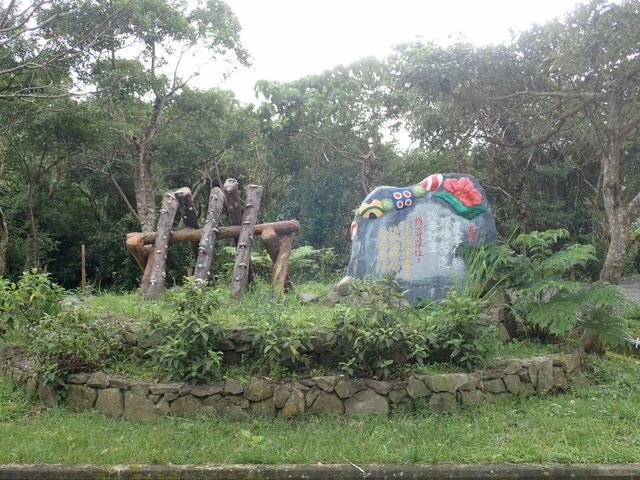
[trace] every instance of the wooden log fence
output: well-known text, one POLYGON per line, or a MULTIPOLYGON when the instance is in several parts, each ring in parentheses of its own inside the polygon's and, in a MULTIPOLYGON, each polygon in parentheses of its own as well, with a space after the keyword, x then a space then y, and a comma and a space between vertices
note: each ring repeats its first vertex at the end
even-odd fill
POLYGON ((255 225, 260 204, 263 187, 256 185, 249 185, 247 189, 247 201, 245 205, 240 233, 237 243, 236 259, 231 284, 231 297, 237 299, 241 297, 246 286, 249 276, 251 253, 253 242, 255 225))
POLYGON ((166 263, 168 256, 169 239, 178 207, 178 202, 174 193, 168 192, 164 194, 158 224, 156 237, 153 248, 153 262, 147 262, 152 264, 149 280, 149 284, 144 294, 145 298, 153 300, 158 299, 164 291, 166 275, 166 263))
POLYGON ((211 277, 211 268, 215 242, 219 240, 231 240, 237 245, 236 258, 232 279, 231 294, 233 298, 241 298, 249 278, 249 266, 254 237, 259 234, 273 263, 272 272, 272 285, 274 292, 281 293, 292 286, 288 276, 288 263, 293 241, 292 236, 301 228, 297 220, 291 220, 261 224, 256 224, 263 187, 249 184, 244 212, 242 212, 237 182, 233 179, 227 179, 222 190, 217 187, 212 189, 209 200, 206 223, 203 228, 199 228, 198 216, 190 189, 184 187, 173 192, 165 193, 156 232, 130 232, 126 238, 126 246, 142 271, 141 292, 145 299, 157 299, 164 292, 166 276, 166 266, 169 244, 189 241, 194 246, 197 253, 195 273, 196 283, 205 284, 211 277), (219 224, 225 202, 229 213, 233 212, 232 223, 237 220, 238 210, 242 215, 239 224, 223 227, 219 224), (181 230, 171 231, 177 210, 185 228, 181 230), (229 209, 229 202, 233 202, 233 208, 229 209))
MULTIPOLYGON (((185 227, 196 229, 200 227, 197 214, 197 210, 194 203, 191 190, 187 187, 182 187, 174 192, 178 203, 179 212, 183 223, 185 227)), ((198 245, 194 243, 191 244, 193 253, 197 256, 199 254, 198 245)))
POLYGON ((208 207, 207 220, 202 232, 198 248, 198 253, 195 272, 194 276, 197 283, 203 283, 207 282, 211 275, 211 267, 216 237, 219 231, 218 227, 224 204, 224 195, 222 191, 218 186, 211 190, 208 207))

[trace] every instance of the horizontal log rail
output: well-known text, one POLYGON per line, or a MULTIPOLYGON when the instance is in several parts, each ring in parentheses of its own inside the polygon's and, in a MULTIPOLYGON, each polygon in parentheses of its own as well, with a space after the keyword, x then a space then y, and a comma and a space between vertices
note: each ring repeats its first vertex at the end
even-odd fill
MULTIPOLYGON (((141 269, 145 269, 149 252, 149 246, 154 244, 156 237, 156 232, 132 232, 127 234, 126 241, 126 246, 141 269)), ((299 231, 300 225, 297 220, 289 220, 255 225, 254 234, 261 235, 264 230, 272 229, 279 235, 288 235, 299 231)), ((170 232, 169 241, 170 244, 182 242, 188 242, 199 243, 202 235, 203 229, 187 228, 180 230, 170 232)), ((218 227, 217 240, 233 239, 237 239, 241 230, 241 225, 236 226, 218 227)))
MULTIPOLYGON (((299 231, 300 225, 297 219, 277 222, 260 224, 255 225, 254 234, 261 234, 264 229, 270 228, 276 231, 280 235, 295 233, 299 231)), ((185 242, 186 241, 199 243, 202 233, 202 229, 194 229, 187 228, 180 230, 172 231, 170 236, 169 243, 185 242)), ((155 243, 156 232, 132 232, 127 234, 127 245, 131 244, 136 244, 140 242, 145 245, 149 245, 155 243)), ((238 237, 241 229, 241 225, 236 226, 218 227, 217 240, 233 239, 238 237)))

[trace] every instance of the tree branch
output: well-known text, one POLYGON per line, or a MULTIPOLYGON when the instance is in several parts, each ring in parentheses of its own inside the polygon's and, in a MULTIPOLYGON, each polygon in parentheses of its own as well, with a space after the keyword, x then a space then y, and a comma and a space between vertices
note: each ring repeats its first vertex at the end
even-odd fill
POLYGON ((621 126, 618 132, 619 138, 624 138, 631 133, 632 130, 640 124, 640 113, 638 113, 628 121, 621 126))

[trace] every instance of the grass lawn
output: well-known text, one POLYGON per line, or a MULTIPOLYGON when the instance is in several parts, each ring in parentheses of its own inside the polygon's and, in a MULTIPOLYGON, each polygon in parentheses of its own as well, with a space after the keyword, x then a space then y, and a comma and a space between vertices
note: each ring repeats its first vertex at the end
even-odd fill
POLYGON ((591 360, 592 385, 567 395, 521 399, 469 408, 450 415, 429 414, 410 416, 344 418, 312 417, 295 420, 273 419, 254 419, 235 421, 212 417, 192 419, 170 418, 144 423, 108 419, 98 414, 71 414, 62 409, 44 410, 30 403, 23 392, 14 389, 6 379, 0 379, 0 462, 93 464, 152 463, 194 464, 205 463, 387 463, 442 462, 480 463, 504 462, 585 463, 612 463, 637 461, 640 457, 640 362, 634 359, 606 358, 591 360))
MULTIPOLYGON (((221 303, 220 308, 226 312, 224 316, 216 317, 223 327, 242 327, 254 325, 260 319, 260 313, 264 311, 263 316, 275 313, 281 316, 283 321, 292 326, 304 326, 313 325, 319 327, 332 325, 332 308, 315 303, 302 305, 296 294, 288 294, 276 300, 271 297, 271 287, 263 282, 257 280, 244 296, 241 302, 232 302, 229 297, 229 290, 226 286, 219 289, 218 299, 221 303)), ((106 293, 79 297, 84 305, 99 315, 125 318, 135 322, 146 322, 153 316, 170 316, 175 314, 176 297, 184 290, 179 287, 165 291, 161 299, 155 302, 142 300, 137 292, 121 293, 106 293)), ((329 285, 308 282, 295 289, 300 292, 323 295, 329 291, 329 285)))

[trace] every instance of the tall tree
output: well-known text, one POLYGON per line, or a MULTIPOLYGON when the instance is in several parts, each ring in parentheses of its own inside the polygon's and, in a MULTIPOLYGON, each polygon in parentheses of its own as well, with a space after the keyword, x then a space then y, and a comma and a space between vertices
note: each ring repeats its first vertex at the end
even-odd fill
POLYGON ((205 3, 199 2, 195 8, 189 8, 189 2, 178 0, 142 0, 134 2, 100 0, 97 8, 113 5, 124 10, 128 26, 114 35, 114 41, 102 46, 96 53, 98 57, 87 80, 98 85, 98 96, 107 115, 108 128, 117 129, 127 147, 135 195, 135 211, 142 230, 151 231, 155 226, 155 193, 152 176, 153 143, 162 125, 166 110, 188 83, 194 74, 180 75, 181 61, 189 50, 202 48, 213 58, 229 55, 243 65, 248 65, 248 55, 239 40, 240 26, 235 16, 226 3, 218 0, 209 0, 205 3), (137 59, 126 58, 125 53, 133 49, 141 51, 137 59))
MULTIPOLYGON (((398 74, 399 84, 426 101, 427 109, 422 108, 423 119, 434 119, 429 110, 438 112, 437 119, 448 113, 460 122, 455 138, 472 138, 475 143, 498 145, 504 151, 517 152, 521 159, 513 174, 517 176, 536 163, 536 152, 544 158, 560 145, 566 146, 584 141, 585 131, 598 151, 595 158, 587 159, 586 164, 599 163, 599 181, 610 237, 609 247, 601 274, 601 279, 614 283, 619 280, 630 245, 630 221, 640 210, 640 194, 633 183, 624 182, 620 172, 639 161, 629 155, 629 145, 636 141, 640 116, 640 30, 636 27, 640 21, 640 3, 635 1, 611 4, 598 0, 579 7, 567 18, 536 27, 520 35, 511 45, 478 49, 460 44, 448 49, 429 46, 409 47, 399 53, 394 68, 398 74)), ((423 132, 432 130, 426 123, 423 132)))

